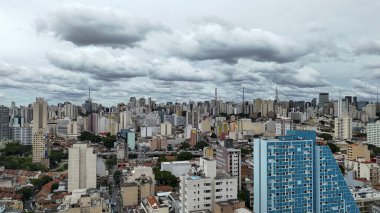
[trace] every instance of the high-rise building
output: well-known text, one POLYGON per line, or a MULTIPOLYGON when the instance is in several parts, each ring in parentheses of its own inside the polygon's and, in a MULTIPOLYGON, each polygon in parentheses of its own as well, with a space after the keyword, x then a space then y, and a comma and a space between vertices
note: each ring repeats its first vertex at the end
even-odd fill
POLYGON ((46 101, 42 98, 36 98, 36 102, 34 103, 33 104, 33 127, 32 132, 33 136, 32 140, 33 158, 32 156, 33 162, 42 162, 47 159, 48 155, 48 146, 46 138, 47 126, 48 106, 46 101))
POLYGON ((132 122, 132 113, 129 111, 123 111, 119 113, 119 130, 124 129, 126 129, 132 127, 133 123, 132 122))
POLYGON ((0 107, 0 141, 7 140, 9 139, 9 123, 10 119, 9 112, 9 108, 2 105, 0 107))
POLYGON ((266 213, 283 212, 342 212, 359 213, 359 210, 340 170, 328 146, 316 146, 316 133, 313 131, 289 131, 288 135, 269 140, 263 139, 255 139, 254 144, 254 212, 266 213))
POLYGON ((93 105, 91 97, 91 91, 89 86, 89 94, 88 98, 85 102, 83 106, 85 108, 86 114, 90 114, 94 111, 93 109, 93 105))
POLYGON ((233 200, 237 199, 238 188, 237 185, 237 177, 232 177, 227 173, 222 171, 222 172, 216 170, 216 164, 215 160, 211 159, 204 158, 200 158, 200 171, 203 171, 203 173, 199 175, 181 175, 180 180, 180 213, 187 213, 199 211, 209 211, 214 212, 214 203, 219 202, 233 200))
POLYGON ((190 139, 189 143, 192 148, 194 148, 198 140, 198 134, 197 129, 193 128, 192 127, 190 134, 190 139))
POLYGON ((21 106, 20 109, 20 113, 21 117, 25 120, 24 121, 21 125, 23 126, 25 124, 30 124, 32 122, 33 118, 33 108, 31 107, 27 107, 21 106))
POLYGON ((368 123, 367 126, 367 143, 370 144, 374 145, 378 147, 380 147, 380 120, 377 121, 373 123, 368 123))
POLYGON ((221 147, 217 148, 216 156, 217 168, 225 171, 231 175, 232 177, 236 177, 238 180, 238 187, 239 191, 241 188, 241 150, 239 149, 230 148, 224 147, 221 147))
POLYGON ((319 106, 323 105, 324 103, 328 103, 329 101, 329 93, 319 93, 319 106))
POLYGON ((44 130, 48 127, 47 126, 48 106, 46 101, 42 98, 36 98, 36 102, 34 103, 33 104, 33 134, 39 131, 40 129, 44 130))
POLYGON ((137 102, 136 97, 130 97, 129 103, 130 107, 136 107, 137 106, 137 102))
POLYGON ((78 110, 77 106, 74 105, 70 103, 65 103, 64 108, 65 117, 67 117, 71 119, 76 119, 78 116, 78 110))
POLYGON ((139 99, 139 107, 145 107, 146 103, 146 99, 142 97, 142 98, 139 99))
POLYGON ((351 140, 352 136, 352 118, 346 115, 344 115, 344 116, 336 118, 335 117, 335 121, 334 138, 336 139, 347 140, 351 140))
POLYGON ((317 105, 317 99, 315 98, 313 98, 311 104, 312 107, 316 107, 317 105))
POLYGON ((97 159, 96 154, 93 153, 93 148, 88 147, 87 144, 73 144, 73 147, 69 149, 68 170, 68 191, 71 192, 76 189, 81 189, 96 188, 96 165, 97 159))
POLYGON ((15 141, 18 141, 20 144, 25 145, 32 145, 32 140, 33 136, 32 131, 32 127, 10 127, 10 138, 15 141))
POLYGON ((66 138, 68 134, 68 129, 70 121, 71 122, 70 118, 66 117, 63 119, 57 119, 57 124, 56 129, 57 127, 56 133, 57 131, 57 136, 60 137, 66 138))
MULTIPOLYGON (((45 132, 41 129, 39 131, 34 133, 33 135, 32 142, 32 149, 33 153, 32 158, 33 163, 42 163, 48 160, 48 146, 45 132)), ((48 166, 48 163, 45 164, 48 166)))
POLYGON ((172 135, 172 124, 169 122, 164 122, 166 123, 161 123, 160 126, 160 131, 161 135, 165 136, 172 135))

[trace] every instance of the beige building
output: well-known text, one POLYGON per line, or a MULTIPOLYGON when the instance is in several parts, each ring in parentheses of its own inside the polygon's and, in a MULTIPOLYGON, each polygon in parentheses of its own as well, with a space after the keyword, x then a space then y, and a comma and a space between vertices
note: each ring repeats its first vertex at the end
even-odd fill
POLYGON ((47 102, 42 98, 36 98, 36 102, 34 103, 33 104, 33 128, 32 132, 33 134, 37 132, 41 129, 44 129, 44 131, 47 127, 47 123, 48 111, 47 102))
POLYGON ((47 142, 45 134, 42 129, 39 131, 33 134, 32 143, 32 149, 33 153, 32 158, 33 163, 37 162, 40 163, 44 161, 44 159, 46 159, 48 155, 47 142))
POLYGON ((244 201, 234 200, 227 200, 229 201, 220 202, 216 202, 214 205, 214 213, 234 213, 235 210, 241 208, 245 208, 245 204, 244 201))
POLYGON ((354 144, 350 144, 347 146, 347 150, 348 160, 356 160, 358 157, 363 158, 368 162, 370 161, 370 152, 368 149, 368 145, 361 143, 363 142, 359 142, 354 144))
POLYGON ((212 147, 204 147, 203 152, 203 157, 206 158, 211 159, 215 158, 213 156, 214 152, 212 147))
POLYGON ((61 205, 57 207, 57 212, 78 213, 99 213, 106 212, 110 213, 112 209, 110 204, 108 202, 108 197, 103 197, 103 193, 98 191, 90 192, 83 190, 75 190, 70 194, 66 195, 62 201, 61 205))
POLYGON ((167 139, 164 137, 160 135, 156 136, 149 140, 150 150, 152 151, 166 149, 167 147, 167 139))
POLYGON ((134 206, 138 205, 138 196, 139 188, 137 183, 135 182, 131 182, 133 183, 124 183, 121 188, 123 205, 126 206, 134 206))
POLYGON ((48 111, 47 102, 42 98, 36 98, 36 102, 34 103, 33 104, 33 122, 32 135, 33 135, 32 142, 32 150, 33 152, 32 159, 34 163, 39 162, 43 162, 47 157, 48 152, 47 141, 45 135, 47 131, 47 121, 48 111))
POLYGON ((200 123, 200 131, 203 133, 212 131, 211 130, 211 119, 208 117, 206 117, 202 119, 200 123))
POLYGON ((96 188, 96 154, 93 153, 93 148, 88 147, 87 144, 74 144, 72 148, 69 149, 68 175, 68 191, 71 192, 76 189, 81 189, 96 188))
POLYGON ((154 180, 151 179, 151 177, 146 177, 142 176, 142 177, 135 180, 135 182, 124 182, 121 187, 123 206, 127 207, 128 206, 137 206, 141 201, 144 198, 154 195, 154 180))
POLYGON ((168 122, 164 122, 166 123, 161 123, 160 127, 160 131, 161 135, 165 136, 172 135, 172 124, 168 122))

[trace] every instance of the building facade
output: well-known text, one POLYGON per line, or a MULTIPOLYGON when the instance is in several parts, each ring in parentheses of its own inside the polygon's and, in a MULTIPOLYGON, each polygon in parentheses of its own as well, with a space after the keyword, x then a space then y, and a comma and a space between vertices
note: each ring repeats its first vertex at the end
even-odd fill
POLYGON ((380 147, 380 119, 379 121, 372 123, 368 123, 367 126, 367 143, 370 144, 374 145, 378 147, 380 147))
POLYGON ((312 131, 289 131, 287 135, 272 140, 256 139, 254 143, 254 212, 266 213, 271 212, 342 212, 359 213, 359 210, 343 177, 339 168, 328 146, 316 146, 316 133, 312 131))
POLYGON ((217 164, 217 168, 225 171, 231 175, 233 177, 237 177, 238 180, 239 190, 241 189, 241 150, 232 148, 221 147, 217 149, 216 158, 217 164))
POLYGON ((344 116, 336 118, 335 119, 334 139, 349 140, 351 140, 352 136, 352 118, 346 115, 344 115, 344 116))
POLYGON ((368 163, 371 159, 370 156, 370 152, 368 149, 368 145, 365 144, 361 142, 360 142, 353 144, 349 144, 347 147, 347 154, 348 160, 355 160, 358 158, 364 158, 368 163))
POLYGON ((77 189, 81 189, 96 188, 97 179, 96 172, 96 168, 97 156, 93 152, 93 148, 88 147, 87 144, 73 144, 73 147, 69 149, 68 176, 68 191, 71 192, 77 189))
POLYGON ((7 140, 9 139, 9 123, 10 119, 9 112, 9 108, 2 105, 0 107, 0 141, 7 140))

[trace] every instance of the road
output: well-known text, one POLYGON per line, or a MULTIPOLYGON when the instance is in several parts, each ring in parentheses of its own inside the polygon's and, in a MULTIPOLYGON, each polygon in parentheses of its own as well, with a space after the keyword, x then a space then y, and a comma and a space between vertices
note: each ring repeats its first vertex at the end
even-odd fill
POLYGON ((112 213, 119 213, 123 212, 122 207, 122 199, 120 193, 120 186, 116 184, 115 179, 114 181, 113 175, 116 170, 116 166, 114 166, 110 172, 109 178, 112 190, 112 195, 111 193, 110 201, 112 205, 112 213))

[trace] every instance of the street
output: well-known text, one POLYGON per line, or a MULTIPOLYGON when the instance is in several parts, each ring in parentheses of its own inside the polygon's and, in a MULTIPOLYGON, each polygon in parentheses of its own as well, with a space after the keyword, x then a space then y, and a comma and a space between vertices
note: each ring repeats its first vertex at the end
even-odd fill
POLYGON ((113 175, 116 170, 116 166, 114 166, 112 170, 110 172, 109 178, 111 187, 112 189, 112 193, 110 198, 110 202, 112 207, 112 212, 115 213, 119 213, 123 212, 122 199, 120 194, 120 188, 116 183, 113 177, 113 175))

